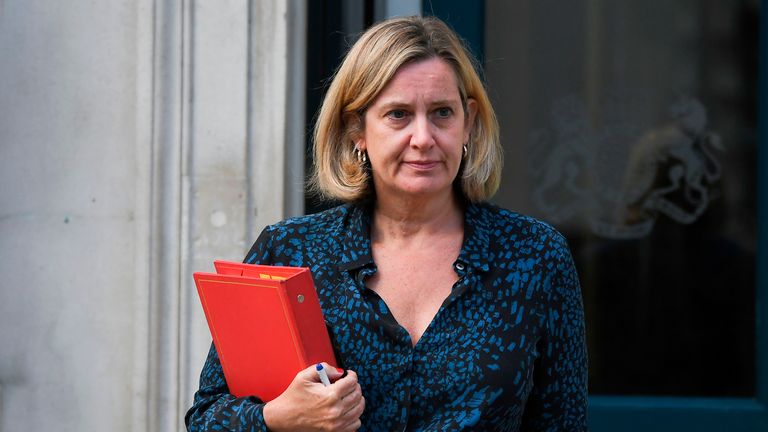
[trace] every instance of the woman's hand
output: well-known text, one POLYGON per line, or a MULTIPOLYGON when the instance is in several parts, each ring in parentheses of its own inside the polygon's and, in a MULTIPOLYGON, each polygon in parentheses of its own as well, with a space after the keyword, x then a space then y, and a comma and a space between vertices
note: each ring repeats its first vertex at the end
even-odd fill
POLYGON ((274 432, 287 431, 356 431, 361 425, 360 418, 365 406, 365 401, 355 372, 351 371, 344 378, 338 370, 323 363, 329 378, 333 384, 327 387, 321 384, 314 365, 298 373, 288 388, 279 396, 265 405, 263 409, 264 420, 269 429, 274 432))

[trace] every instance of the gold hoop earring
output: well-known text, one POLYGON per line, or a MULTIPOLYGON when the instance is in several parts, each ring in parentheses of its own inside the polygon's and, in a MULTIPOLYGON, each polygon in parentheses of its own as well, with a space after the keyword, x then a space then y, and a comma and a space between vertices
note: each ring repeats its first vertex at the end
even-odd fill
POLYGON ((463 147, 463 158, 467 158, 466 157, 468 153, 468 149, 466 144, 464 144, 463 147))

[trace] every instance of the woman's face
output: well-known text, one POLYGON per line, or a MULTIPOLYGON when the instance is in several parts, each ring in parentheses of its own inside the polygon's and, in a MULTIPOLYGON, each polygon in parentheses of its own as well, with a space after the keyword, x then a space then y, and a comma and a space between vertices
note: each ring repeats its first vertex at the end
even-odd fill
POLYGON ((476 102, 470 98, 467 103, 467 115, 462 107, 456 76, 452 68, 443 59, 433 58, 403 65, 365 112, 363 134, 354 142, 360 150, 366 150, 372 167, 372 173, 377 199, 406 195, 419 198, 428 198, 452 192, 452 184, 458 173, 463 153, 462 146, 468 142, 476 111, 476 102))

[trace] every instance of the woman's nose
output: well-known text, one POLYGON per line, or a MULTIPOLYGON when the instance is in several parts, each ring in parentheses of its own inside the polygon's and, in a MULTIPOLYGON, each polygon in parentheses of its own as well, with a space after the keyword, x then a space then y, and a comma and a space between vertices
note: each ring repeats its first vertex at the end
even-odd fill
POLYGON ((413 129, 410 144, 412 147, 427 148, 435 144, 434 138, 429 120, 425 115, 417 115, 412 125, 413 129))

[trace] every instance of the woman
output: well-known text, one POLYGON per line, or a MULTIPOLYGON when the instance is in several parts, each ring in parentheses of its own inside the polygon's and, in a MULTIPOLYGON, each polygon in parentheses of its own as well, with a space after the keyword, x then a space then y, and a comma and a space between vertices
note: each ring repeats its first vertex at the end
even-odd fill
POLYGON ((246 257, 245 262, 310 267, 338 358, 349 373, 331 372, 332 385, 324 388, 311 368, 299 373, 284 394, 265 404, 254 397, 237 399, 228 393, 215 349, 211 347, 194 404, 186 416, 188 430, 297 430, 574 431, 586 430, 586 357, 583 317, 578 279, 564 238, 546 224, 484 203, 496 190, 500 179, 501 155, 495 114, 468 54, 454 33, 436 18, 409 17, 385 21, 368 30, 350 50, 329 88, 316 123, 314 190, 347 203, 319 214, 286 220, 264 230, 246 257))

